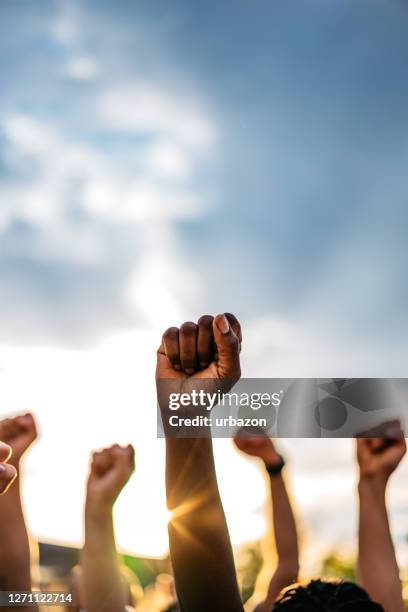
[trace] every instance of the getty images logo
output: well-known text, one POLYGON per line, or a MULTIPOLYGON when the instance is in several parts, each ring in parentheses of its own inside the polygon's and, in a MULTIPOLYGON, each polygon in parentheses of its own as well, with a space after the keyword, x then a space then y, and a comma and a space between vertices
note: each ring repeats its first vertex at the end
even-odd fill
POLYGON ((331 379, 295 379, 289 384, 282 400, 277 419, 277 435, 281 437, 316 437, 329 436, 350 437, 372 426, 374 417, 388 418, 396 415, 392 413, 392 409, 397 407, 398 402, 395 402, 395 382, 390 379, 358 379, 335 378, 331 379))

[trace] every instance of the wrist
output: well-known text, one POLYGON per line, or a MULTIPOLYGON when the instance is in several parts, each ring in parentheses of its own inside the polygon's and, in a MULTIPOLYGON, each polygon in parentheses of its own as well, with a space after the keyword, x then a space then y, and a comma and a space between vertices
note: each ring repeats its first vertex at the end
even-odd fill
POLYGON ((113 508, 111 504, 97 500, 93 500, 92 498, 86 500, 85 509, 85 517, 86 521, 94 523, 99 524, 112 521, 113 513, 113 508))
POLYGON ((384 496, 386 491, 388 481, 388 477, 384 474, 377 474, 373 475, 363 474, 360 473, 360 476, 358 484, 358 490, 360 494, 370 493, 375 495, 384 496))
POLYGON ((264 461, 264 465, 266 470, 271 477, 278 476, 280 475, 285 465, 285 461, 281 455, 276 456, 275 457, 273 461, 269 461, 266 459, 262 460, 264 461))

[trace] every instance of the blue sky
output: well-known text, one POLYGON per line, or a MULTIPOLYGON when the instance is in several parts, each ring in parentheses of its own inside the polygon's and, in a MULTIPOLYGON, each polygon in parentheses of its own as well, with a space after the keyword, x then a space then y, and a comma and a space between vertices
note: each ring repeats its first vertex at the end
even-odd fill
MULTIPOLYGON (((247 376, 406 376, 406 252, 408 136, 407 109, 408 7, 400 0, 216 1, 63 1, 2 0, 0 11, 0 330, 1 413, 34 407, 41 421, 45 443, 34 452, 32 467, 38 484, 60 422, 53 412, 57 403, 66 416, 67 442, 76 432, 74 415, 85 419, 88 429, 80 439, 72 483, 83 477, 88 448, 110 442, 112 432, 125 441, 129 428, 123 426, 136 401, 152 402, 152 384, 134 395, 134 373, 124 359, 133 360, 145 381, 151 378, 156 344, 162 329, 208 312, 233 311, 241 318, 245 329, 244 371, 247 376), (121 385, 122 427, 95 423, 99 406, 108 419, 116 383, 121 385), (100 383, 99 367, 112 376, 108 393, 100 383), (52 373, 46 391, 40 383, 46 370, 52 373)), ((141 483, 155 477, 143 469, 143 457, 153 465, 143 428, 152 426, 152 419, 139 413, 136 439, 141 455, 141 483)), ((49 516, 38 505, 35 522, 36 531, 54 538, 49 516)), ((74 497, 68 510, 76 519, 63 538, 76 542, 81 524, 74 497)), ((156 473, 161 480, 162 458, 159 452, 156 473)), ((319 497, 319 469, 313 489, 319 497)), ((232 451, 224 450, 230 461, 238 461, 232 451)), ((300 465, 312 452, 307 444, 300 465)), ((146 517, 154 500, 146 499, 146 517)))
MULTIPOLYGON (((5 332, 12 342, 27 334, 35 341, 46 338, 85 341, 140 320, 140 314, 123 300, 123 289, 143 250, 138 237, 147 215, 113 225, 115 202, 108 218, 83 202, 87 185, 109 165, 118 183, 140 176, 161 194, 190 198, 181 211, 164 196, 158 205, 183 261, 200 275, 206 288, 199 304, 191 298, 189 306, 194 312, 236 308, 244 319, 271 315, 309 327, 320 336, 335 335, 390 347, 404 340, 403 319, 406 307, 405 256, 407 129, 405 118, 408 99, 406 26, 408 11, 402 2, 373 0, 336 3, 318 2, 171 2, 100 2, 64 3, 2 3, 1 145, 2 209, 2 279, 0 293, 4 307, 5 332), (50 168, 43 152, 29 149, 6 130, 10 119, 31 121, 39 131, 33 138, 44 139, 41 129, 57 132, 55 148, 80 148, 90 167, 50 168), (149 146, 168 149, 150 155, 179 157, 174 166, 147 178, 142 162, 149 146), (49 217, 42 204, 41 220, 25 212, 29 205, 14 204, 28 188, 47 190, 49 217), (146 125, 143 108, 136 123, 132 117, 132 105, 138 105, 137 87, 147 89, 142 104, 153 104, 149 96, 168 98, 146 125), (31 325, 26 319, 27 300, 36 312, 31 325), (55 234, 57 222, 65 227, 63 245, 55 234), (57 304, 61 324, 51 314, 57 304)), ((150 231, 163 231, 163 218, 147 214, 150 231)))

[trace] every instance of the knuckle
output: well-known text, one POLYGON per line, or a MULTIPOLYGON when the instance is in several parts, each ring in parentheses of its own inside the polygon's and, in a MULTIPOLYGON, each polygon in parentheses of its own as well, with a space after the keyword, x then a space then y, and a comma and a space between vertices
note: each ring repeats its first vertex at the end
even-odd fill
POLYGON ((227 338, 227 341, 229 348, 235 351, 236 349, 238 352, 239 346, 239 341, 238 337, 234 334, 230 334, 227 338))
POLYGON ((194 323, 189 321, 182 324, 180 328, 180 332, 186 335, 190 335, 195 334, 197 329, 197 325, 194 323))
POLYGON ((234 314, 227 312, 225 313, 224 313, 226 318, 228 319, 230 323, 234 323, 238 325, 239 325, 239 322, 237 318, 234 314))
POLYGON ((202 315, 198 320, 198 325, 204 327, 212 327, 212 325, 214 318, 212 315, 202 315))
POLYGON ((171 327, 170 327, 164 332, 163 337, 165 339, 170 339, 175 338, 178 334, 179 331, 177 327, 173 326, 171 327))

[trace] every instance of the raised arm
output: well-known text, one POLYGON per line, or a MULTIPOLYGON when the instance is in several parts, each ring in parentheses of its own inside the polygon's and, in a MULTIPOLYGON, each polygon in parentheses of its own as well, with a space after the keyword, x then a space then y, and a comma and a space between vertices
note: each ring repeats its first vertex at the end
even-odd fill
POLYGON ((390 477, 399 464, 406 452, 406 442, 398 422, 394 422, 389 425, 386 433, 388 438, 357 438, 357 456, 360 472, 358 488, 360 506, 359 519, 359 550, 358 565, 359 581, 373 599, 384 607, 385 612, 404 612, 404 606, 399 571, 389 525, 386 503, 386 488, 390 477))
POLYGON ((94 453, 88 480, 85 510, 85 543, 81 557, 84 605, 87 612, 123 612, 127 603, 125 596, 116 549, 113 521, 113 506, 118 496, 134 470, 134 452, 133 447, 129 446, 125 448, 116 445, 101 452, 94 453))
POLYGON ((0 590, 17 591, 32 591, 29 540, 25 522, 22 504, 21 491, 22 458, 25 452, 36 438, 37 434, 34 419, 30 413, 25 415, 6 419, 0 422, 0 439, 11 447, 12 453, 8 460, 9 466, 6 470, 9 476, 18 473, 20 477, 16 483, 0 498, 0 574, 1 579, 0 590))
MULTIPOLYGON (((237 583, 233 556, 226 522, 218 489, 210 437, 188 439, 167 437, 166 442, 166 479, 167 501, 172 517, 169 526, 170 551, 180 609, 185 612, 242 612, 243 608, 237 583)), ((213 380, 215 389, 220 381, 236 382, 240 376, 240 365, 239 358, 241 335, 239 323, 232 315, 220 315, 215 318, 208 316, 201 317, 197 324, 187 322, 179 329, 171 328, 165 333, 158 353, 157 376, 159 402, 163 412, 167 409, 165 395, 160 387, 167 380, 173 381, 182 388, 186 384, 198 389, 213 380)))
POLYGON ((267 436, 250 437, 242 431, 235 438, 235 443, 238 449, 249 455, 257 457, 263 461, 268 477, 272 499, 273 521, 274 534, 277 554, 277 565, 270 581, 266 598, 255 608, 256 612, 270 612, 275 601, 281 590, 297 580, 299 567, 299 554, 296 524, 294 515, 282 473, 284 462, 276 450, 271 440, 267 436))

